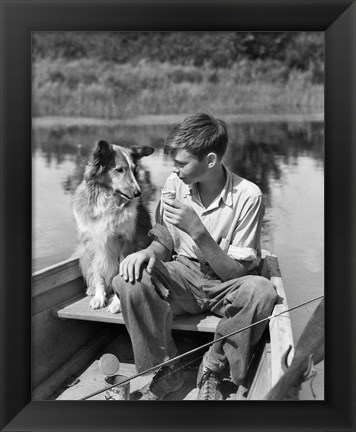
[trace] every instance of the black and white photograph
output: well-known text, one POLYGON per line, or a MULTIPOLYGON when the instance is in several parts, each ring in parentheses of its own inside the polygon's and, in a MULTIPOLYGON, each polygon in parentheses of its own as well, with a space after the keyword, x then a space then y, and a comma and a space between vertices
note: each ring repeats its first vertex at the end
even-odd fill
POLYGON ((173 1, 139 0, 0 0, 0 431, 224 432, 317 431, 351 432, 356 430, 355 404, 356 172, 356 89, 355 72, 356 0, 173 1))
POLYGON ((325 33, 319 31, 36 31, 31 33, 32 185, 32 311, 31 350, 32 400, 37 401, 167 401, 324 401, 324 271, 325 239, 324 166, 325 146, 324 131, 325 33))

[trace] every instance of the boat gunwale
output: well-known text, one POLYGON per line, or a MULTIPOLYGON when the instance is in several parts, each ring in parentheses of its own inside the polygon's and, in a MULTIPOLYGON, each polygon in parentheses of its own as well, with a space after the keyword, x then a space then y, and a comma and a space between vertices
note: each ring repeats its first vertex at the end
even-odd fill
POLYGON ((60 262, 56 264, 49 266, 37 271, 32 274, 32 298, 38 295, 42 294, 51 290, 65 283, 70 282, 77 279, 83 277, 79 265, 79 259, 73 257, 66 260, 60 262))

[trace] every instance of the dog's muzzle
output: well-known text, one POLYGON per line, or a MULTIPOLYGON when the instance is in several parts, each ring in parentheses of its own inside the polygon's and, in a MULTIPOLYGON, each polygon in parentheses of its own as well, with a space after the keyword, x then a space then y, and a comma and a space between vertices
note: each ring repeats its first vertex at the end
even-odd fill
POLYGON ((121 191, 119 190, 115 190, 115 193, 119 194, 126 199, 131 200, 135 198, 137 198, 141 196, 141 191, 138 191, 140 190, 134 192, 132 197, 131 197, 127 195, 121 191))

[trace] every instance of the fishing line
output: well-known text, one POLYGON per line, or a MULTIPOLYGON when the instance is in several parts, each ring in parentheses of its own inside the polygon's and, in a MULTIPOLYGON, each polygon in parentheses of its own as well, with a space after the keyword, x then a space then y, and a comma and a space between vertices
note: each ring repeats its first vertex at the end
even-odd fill
MULTIPOLYGON (((135 375, 126 379, 122 381, 119 385, 122 385, 140 376, 148 374, 161 367, 167 365, 176 361, 190 354, 192 354, 204 348, 206 348, 231 336, 237 334, 255 326, 266 321, 277 317, 289 312, 321 299, 325 295, 321 295, 291 308, 275 314, 271 314, 271 315, 265 318, 255 322, 247 326, 220 337, 216 339, 191 350, 159 364, 135 375)), ((77 400, 86 400, 110 389, 117 386, 119 384, 114 384, 104 388, 77 400)))

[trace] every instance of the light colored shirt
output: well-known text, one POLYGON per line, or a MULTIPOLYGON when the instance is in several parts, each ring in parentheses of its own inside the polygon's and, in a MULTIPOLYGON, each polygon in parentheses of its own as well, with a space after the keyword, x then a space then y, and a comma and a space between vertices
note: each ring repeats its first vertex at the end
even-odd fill
MULTIPOLYGON (((221 192, 207 208, 202 204, 197 185, 187 185, 180 180, 176 174, 169 175, 164 186, 164 190, 175 191, 176 199, 192 207, 199 217, 212 237, 223 250, 231 257, 237 260, 251 261, 251 268, 258 265, 261 254, 260 238, 262 221, 264 213, 264 204, 262 192, 255 184, 231 172, 224 167, 226 174, 226 182, 221 192)), ((204 258, 197 246, 190 236, 178 228, 166 222, 161 202, 156 216, 157 223, 165 225, 172 237, 175 253, 204 263, 204 258)))

